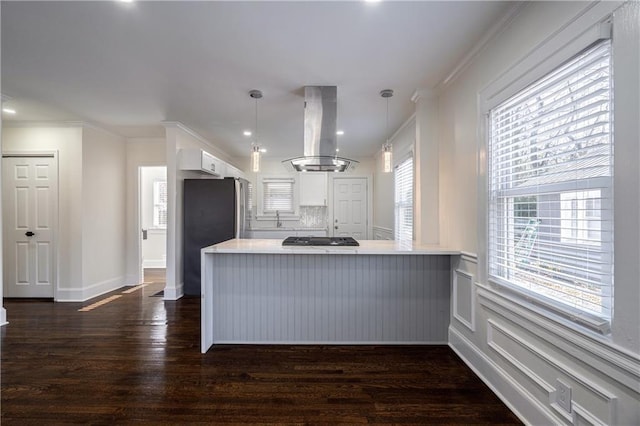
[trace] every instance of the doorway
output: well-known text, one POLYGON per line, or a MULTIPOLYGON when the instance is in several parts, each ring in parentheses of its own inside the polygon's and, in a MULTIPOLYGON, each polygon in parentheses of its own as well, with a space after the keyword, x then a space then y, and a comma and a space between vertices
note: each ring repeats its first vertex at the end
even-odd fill
POLYGON ((167 216, 167 166, 141 166, 139 170, 138 188, 139 236, 139 265, 142 282, 165 280, 166 272, 166 238, 167 216))
POLYGON ((56 241, 58 205, 58 159, 54 153, 18 153, 2 155, 3 266, 4 297, 29 298, 55 298, 57 254, 56 241))
POLYGON ((361 178, 341 177, 339 178, 333 178, 333 208, 331 224, 332 234, 335 237, 352 237, 356 239, 368 239, 368 178, 361 178))

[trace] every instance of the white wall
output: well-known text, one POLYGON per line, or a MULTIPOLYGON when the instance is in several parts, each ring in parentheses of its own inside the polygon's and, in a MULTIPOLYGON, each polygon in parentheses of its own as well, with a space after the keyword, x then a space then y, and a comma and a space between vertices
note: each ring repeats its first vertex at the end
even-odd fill
POLYGON ((126 195, 127 199, 126 228, 126 283, 130 285, 137 285, 143 280, 139 256, 140 252, 140 229, 138 224, 139 216, 138 193, 138 173, 141 166, 166 166, 166 138, 132 138, 127 140, 126 147, 126 195))
POLYGON ((546 55, 552 54, 550 43, 573 29, 584 30, 604 17, 619 4, 611 1, 593 4, 584 2, 529 2, 523 4, 511 21, 488 42, 468 66, 440 91, 436 115, 439 127, 440 211, 441 243, 462 249, 466 253, 453 265, 452 314, 449 336, 450 345, 527 424, 640 424, 640 325, 639 246, 640 242, 638 190, 640 175, 637 167, 640 107, 640 3, 629 3, 615 13, 614 23, 615 125, 615 306, 611 336, 599 336, 512 299, 485 281, 486 205, 483 182, 485 172, 483 151, 479 149, 484 119, 478 110, 479 96, 487 86, 536 49, 546 55), (573 404, 571 414, 557 406, 558 380, 571 387, 573 404))
POLYGON ((92 127, 84 127, 83 132, 82 171, 82 230, 83 292, 81 301, 122 287, 125 280, 125 265, 126 245, 125 241, 126 223, 126 182, 125 175, 126 155, 125 142, 123 138, 92 127))
POLYGON ((82 196, 82 127, 78 125, 59 127, 39 127, 35 126, 27 127, 5 122, 2 133, 2 146, 3 152, 12 151, 57 151, 59 162, 59 192, 58 196, 59 214, 57 241, 58 255, 56 300, 69 300, 82 291, 83 286, 82 267, 82 225, 83 221, 82 196))

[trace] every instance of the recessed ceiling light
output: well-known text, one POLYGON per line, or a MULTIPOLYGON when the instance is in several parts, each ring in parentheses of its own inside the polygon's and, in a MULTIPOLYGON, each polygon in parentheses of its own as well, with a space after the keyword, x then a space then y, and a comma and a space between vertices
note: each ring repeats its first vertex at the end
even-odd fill
POLYGON ((266 153, 267 151, 267 149, 265 148, 260 148, 260 152, 262 153, 266 153))
POLYGON ((243 131, 243 135, 246 136, 251 136, 252 134, 252 132, 248 130, 244 130, 246 131, 243 131))
POLYGON ((119 0, 120 2, 125 3, 133 3, 133 0, 119 0))
POLYGON ((2 111, 9 114, 16 114, 16 110, 8 108, 3 108, 2 111))
POLYGON ((342 130, 338 130, 336 133, 336 135, 344 135, 344 131, 342 130))

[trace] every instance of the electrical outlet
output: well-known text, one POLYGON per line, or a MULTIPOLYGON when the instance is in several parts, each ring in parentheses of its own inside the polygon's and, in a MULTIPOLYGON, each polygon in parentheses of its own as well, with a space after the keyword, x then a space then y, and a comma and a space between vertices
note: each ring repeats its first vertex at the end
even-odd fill
POLYGON ((559 380, 557 380, 556 389, 556 401, 559 406, 569 413, 571 413, 571 406, 572 400, 571 391, 571 387, 567 385, 559 380))

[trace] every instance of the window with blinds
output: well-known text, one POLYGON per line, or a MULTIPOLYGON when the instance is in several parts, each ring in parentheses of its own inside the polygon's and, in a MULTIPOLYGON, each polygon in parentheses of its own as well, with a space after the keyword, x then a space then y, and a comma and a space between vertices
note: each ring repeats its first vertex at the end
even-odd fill
POLYGON ((488 250, 490 279, 533 296, 534 302, 603 330, 611 317, 613 286, 613 205, 612 195, 613 175, 611 43, 606 39, 595 44, 539 80, 491 110, 489 116, 490 141, 489 146, 489 233, 488 250))
POLYGON ((167 224, 167 181, 155 181, 153 184, 153 226, 156 228, 166 228, 167 224))
POLYGON ((413 158, 411 156, 395 167, 394 175, 395 221, 395 234, 394 236, 396 240, 413 240, 413 158))
POLYGON ((277 210, 280 213, 294 213, 294 179, 288 178, 270 178, 268 179, 263 179, 263 190, 262 194, 263 198, 263 214, 275 214, 277 210))

